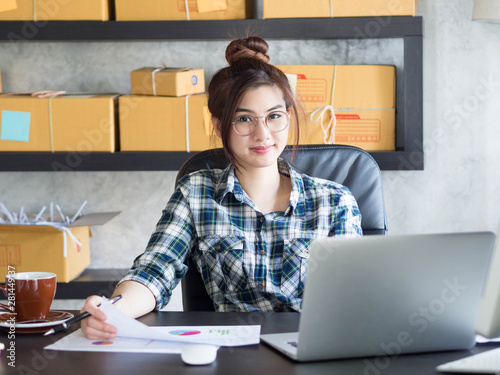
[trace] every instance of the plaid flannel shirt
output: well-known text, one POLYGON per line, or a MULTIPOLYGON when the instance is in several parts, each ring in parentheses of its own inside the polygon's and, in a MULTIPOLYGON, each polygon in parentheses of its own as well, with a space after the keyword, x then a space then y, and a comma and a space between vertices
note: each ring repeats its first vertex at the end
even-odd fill
POLYGON ((286 161, 278 159, 279 173, 291 177, 292 189, 288 208, 283 212, 261 213, 242 188, 231 165, 224 170, 204 170, 195 172, 183 177, 179 182, 161 217, 144 253, 136 258, 132 268, 121 281, 134 280, 146 285, 156 297, 156 309, 164 307, 170 299, 172 291, 186 272, 185 258, 190 252, 217 311, 299 311, 301 306, 309 254, 309 245, 313 238, 331 236, 362 236, 361 216, 354 198, 348 188, 336 183, 299 174, 286 161))

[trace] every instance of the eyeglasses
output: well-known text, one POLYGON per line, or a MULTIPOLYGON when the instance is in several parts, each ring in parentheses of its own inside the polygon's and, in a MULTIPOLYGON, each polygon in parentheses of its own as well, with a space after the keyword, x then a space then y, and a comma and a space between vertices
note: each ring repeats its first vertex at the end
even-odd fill
POLYGON ((258 119, 263 117, 267 128, 272 132, 276 133, 285 130, 289 126, 290 122, 290 117, 288 113, 281 111, 274 111, 265 116, 260 116, 242 115, 237 117, 232 123, 233 127, 237 134, 244 136, 253 134, 256 130, 258 125, 258 119))

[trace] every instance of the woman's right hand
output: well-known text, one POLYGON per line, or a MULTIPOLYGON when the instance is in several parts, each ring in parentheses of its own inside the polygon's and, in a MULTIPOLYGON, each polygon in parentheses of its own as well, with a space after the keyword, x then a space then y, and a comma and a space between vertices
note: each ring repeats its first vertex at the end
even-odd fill
POLYGON ((94 295, 87 298, 81 312, 90 312, 91 316, 81 321, 81 328, 86 338, 93 340, 100 339, 111 339, 116 337, 117 328, 111 325, 106 323, 105 324, 106 316, 98 307, 102 300, 102 297, 94 295))

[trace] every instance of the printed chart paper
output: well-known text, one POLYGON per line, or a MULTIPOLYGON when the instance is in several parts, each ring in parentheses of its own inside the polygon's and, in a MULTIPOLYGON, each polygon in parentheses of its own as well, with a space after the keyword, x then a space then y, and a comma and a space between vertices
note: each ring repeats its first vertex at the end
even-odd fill
POLYGON ((107 317, 107 322, 118 328, 116 339, 106 340, 91 340, 86 338, 80 330, 74 332, 60 340, 46 347, 45 349, 79 351, 104 351, 127 352, 172 353, 180 353, 182 346, 192 343, 200 343, 218 346, 238 346, 260 344, 260 325, 201 326, 178 326, 150 327, 126 315, 111 304, 104 298, 100 307, 107 317))

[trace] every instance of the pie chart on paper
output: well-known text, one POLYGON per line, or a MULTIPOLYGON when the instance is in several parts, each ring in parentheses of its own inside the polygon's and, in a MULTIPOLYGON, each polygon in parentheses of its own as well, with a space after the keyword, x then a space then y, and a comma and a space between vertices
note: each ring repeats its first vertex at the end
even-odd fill
POLYGON ((170 331, 169 334, 179 336, 188 336, 197 335, 201 333, 201 331, 195 330, 173 330, 175 331, 170 331))

